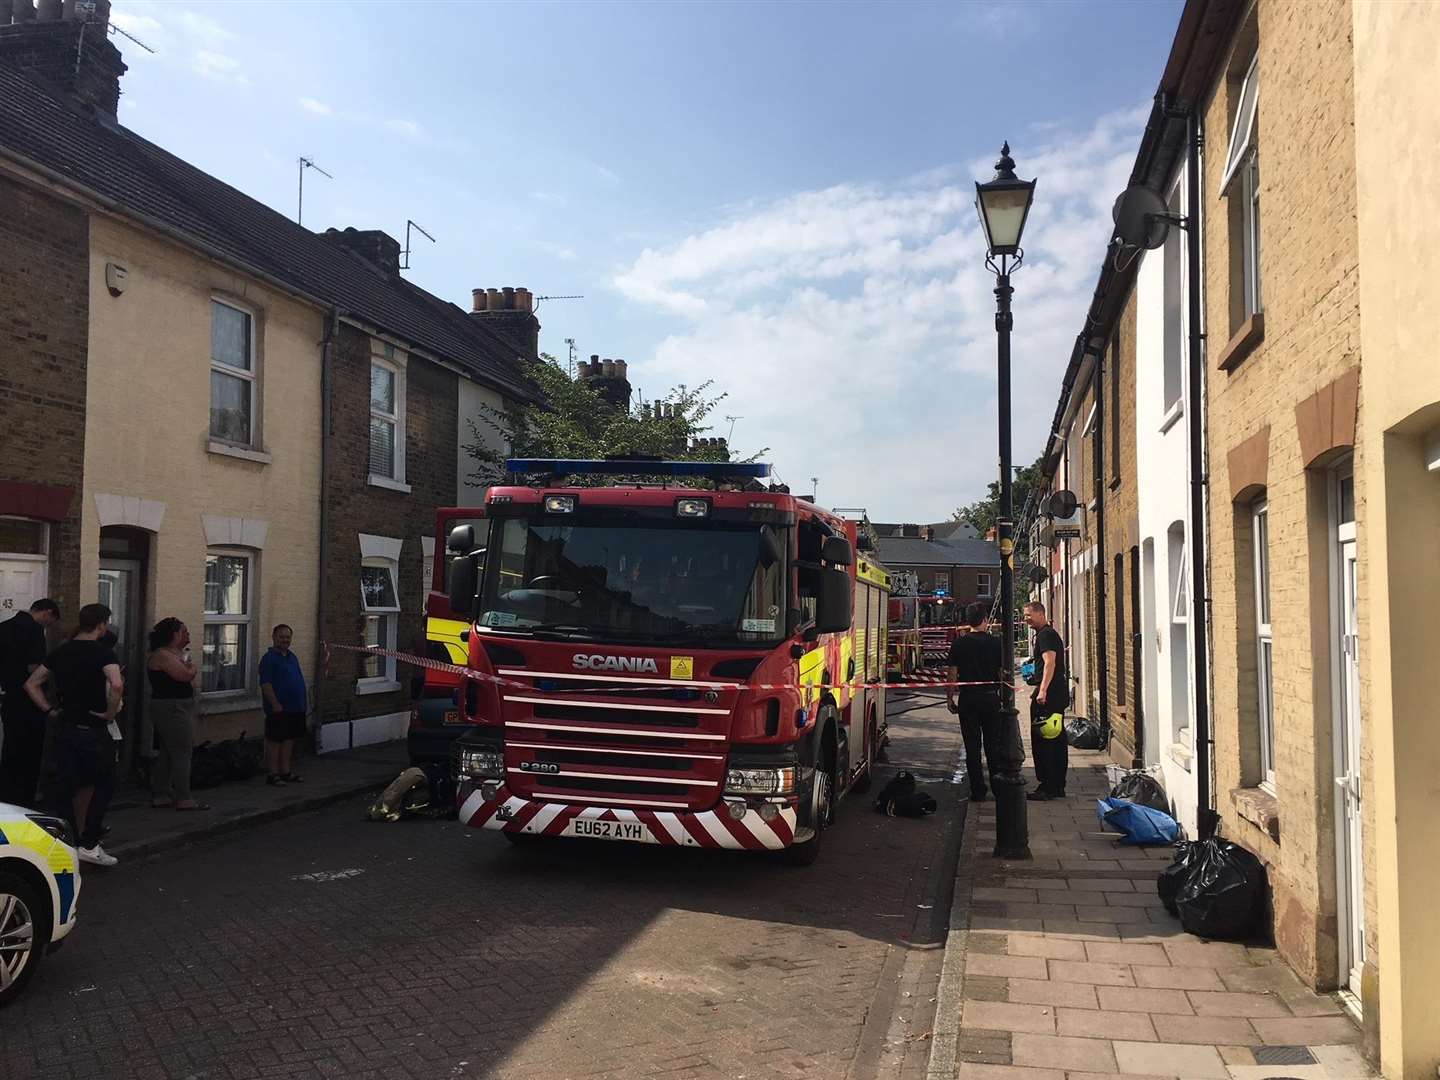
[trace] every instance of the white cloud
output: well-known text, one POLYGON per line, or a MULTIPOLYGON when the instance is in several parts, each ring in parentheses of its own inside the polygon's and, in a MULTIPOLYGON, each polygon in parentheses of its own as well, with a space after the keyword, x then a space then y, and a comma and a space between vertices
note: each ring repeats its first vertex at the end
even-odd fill
POLYGON ((333 112, 332 108, 328 105, 316 99, 308 97, 299 98, 299 103, 302 109, 313 114, 323 116, 330 116, 333 112))
MULTIPOLYGON (((708 229, 641 252, 615 278, 616 289, 636 303, 662 310, 682 323, 635 372, 652 385, 709 378, 730 395, 722 411, 746 417, 736 430, 736 448, 770 446, 769 458, 792 484, 819 475, 824 502, 868 508, 875 519, 934 520, 981 495, 996 472, 993 280, 985 269, 971 179, 990 175, 993 153, 958 168, 937 169, 897 186, 845 183, 734 211, 708 229)), ((1016 148, 1021 176, 1038 176, 1037 199, 1027 230, 1027 264, 1015 276, 1015 460, 1026 463, 1039 452, 1058 396, 1059 382, 1098 274, 1114 196, 1124 185, 1145 109, 1105 116, 1086 132, 1053 135, 1044 145, 1016 148)))
POLYGON ((240 61, 228 55, 207 49, 200 49, 193 55, 192 66, 197 73, 207 78, 239 84, 248 84, 248 79, 240 70, 240 61))
POLYGON ((564 262, 573 262, 579 260, 579 256, 572 248, 550 241, 538 241, 537 246, 557 260, 564 262))
POLYGON ((384 122, 383 126, 387 130, 401 134, 411 138, 419 138, 422 133, 422 128, 418 123, 410 119, 389 119, 384 122))
POLYGON ((182 29, 191 37, 209 43, 218 43, 231 39, 234 34, 210 18, 191 11, 184 11, 179 14, 178 21, 182 29))

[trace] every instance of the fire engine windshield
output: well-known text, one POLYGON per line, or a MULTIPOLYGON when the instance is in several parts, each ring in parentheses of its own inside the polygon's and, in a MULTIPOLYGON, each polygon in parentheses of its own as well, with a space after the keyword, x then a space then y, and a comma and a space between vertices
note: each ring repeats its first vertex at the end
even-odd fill
POLYGON ((700 641, 718 644, 774 642, 784 631, 783 564, 779 539, 767 526, 713 524, 701 529, 685 523, 543 523, 511 517, 493 522, 477 625, 500 630, 560 634, 577 639, 607 640, 700 641))

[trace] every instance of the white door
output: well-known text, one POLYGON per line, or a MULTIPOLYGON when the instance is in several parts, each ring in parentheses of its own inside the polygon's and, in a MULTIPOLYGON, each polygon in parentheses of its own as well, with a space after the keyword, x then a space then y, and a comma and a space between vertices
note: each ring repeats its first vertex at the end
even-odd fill
POLYGON ((0 555, 0 621, 6 620, 19 611, 27 610, 33 602, 46 596, 47 578, 47 561, 42 557, 0 555))
POLYGON ((1353 475, 1347 470, 1337 476, 1335 492, 1337 562, 1335 580, 1338 677, 1336 689, 1337 891, 1340 920, 1340 981, 1359 996, 1365 955, 1363 848, 1360 765, 1362 738, 1359 659, 1357 558, 1353 506, 1353 475))

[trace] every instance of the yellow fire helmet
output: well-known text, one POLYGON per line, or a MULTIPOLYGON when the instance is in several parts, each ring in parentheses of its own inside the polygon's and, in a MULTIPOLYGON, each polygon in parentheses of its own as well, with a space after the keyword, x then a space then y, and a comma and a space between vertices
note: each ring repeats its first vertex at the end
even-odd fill
POLYGON ((1064 734, 1063 715, 1057 712, 1045 717, 1039 726, 1039 732, 1042 738, 1049 740, 1060 737, 1064 734))

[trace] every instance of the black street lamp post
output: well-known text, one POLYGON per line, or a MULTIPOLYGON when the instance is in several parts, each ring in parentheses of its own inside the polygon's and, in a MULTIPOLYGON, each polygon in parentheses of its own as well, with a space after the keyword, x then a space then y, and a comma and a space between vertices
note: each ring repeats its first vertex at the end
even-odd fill
POLYGON ((1034 194, 1035 182, 1019 180, 1007 141, 1003 146, 994 177, 986 183, 976 183, 976 203, 987 243, 986 265, 995 275, 998 382, 1000 501, 996 537, 1001 557, 1000 578, 1001 639, 1001 717, 1008 751, 1006 761, 991 763, 993 793, 996 803, 996 831, 995 858, 1030 859, 1020 728, 1014 693, 1014 516, 1011 456, 1011 370, 1010 339, 1012 326, 1010 273, 1024 261, 1020 241, 1034 194))

